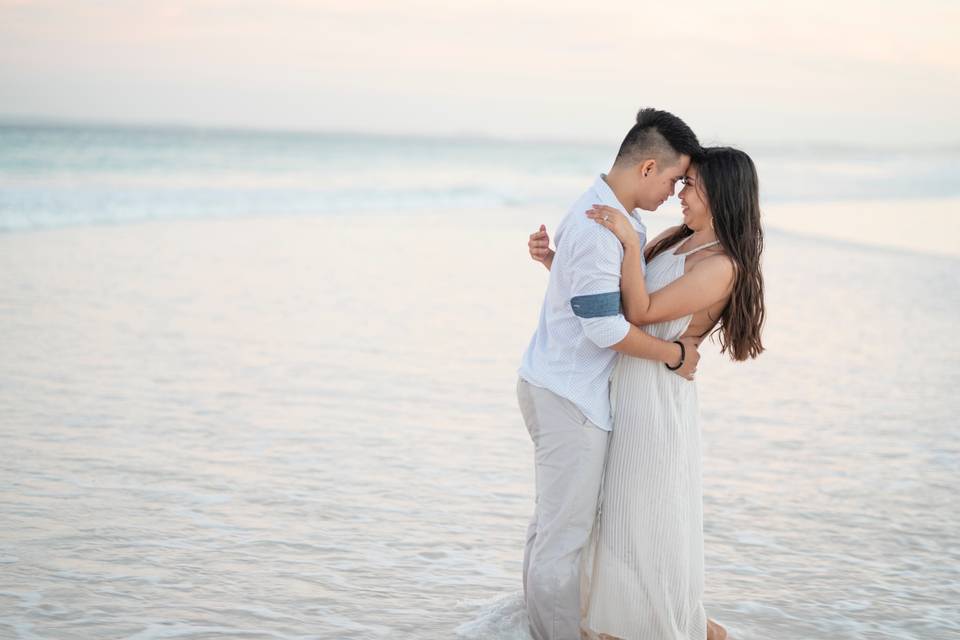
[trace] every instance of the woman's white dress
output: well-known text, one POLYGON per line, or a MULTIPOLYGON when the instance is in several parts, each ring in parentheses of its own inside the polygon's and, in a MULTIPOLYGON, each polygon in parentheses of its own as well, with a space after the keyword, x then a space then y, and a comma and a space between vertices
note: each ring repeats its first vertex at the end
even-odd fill
MULTIPOLYGON (((585 638, 607 636, 629 640, 705 640, 706 618, 702 602, 704 579, 702 517, 701 454, 696 385, 666 369, 662 363, 622 355, 610 382, 614 423, 610 441, 599 516, 583 561, 582 624, 585 638)), ((649 261, 645 279, 649 293, 661 289, 683 275, 686 256, 709 245, 704 245, 684 254, 675 255, 676 246, 649 261)), ((692 316, 643 327, 650 335, 674 341, 686 331, 692 316)))

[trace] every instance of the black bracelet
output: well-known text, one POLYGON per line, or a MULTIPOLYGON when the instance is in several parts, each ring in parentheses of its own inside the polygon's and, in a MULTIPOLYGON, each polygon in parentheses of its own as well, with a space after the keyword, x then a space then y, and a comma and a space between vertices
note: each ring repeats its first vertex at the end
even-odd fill
POLYGON ((665 363, 663 364, 668 370, 675 371, 682 367, 685 361, 685 347, 683 343, 679 341, 674 341, 674 343, 679 345, 681 349, 681 353, 680 362, 676 366, 672 367, 665 363))

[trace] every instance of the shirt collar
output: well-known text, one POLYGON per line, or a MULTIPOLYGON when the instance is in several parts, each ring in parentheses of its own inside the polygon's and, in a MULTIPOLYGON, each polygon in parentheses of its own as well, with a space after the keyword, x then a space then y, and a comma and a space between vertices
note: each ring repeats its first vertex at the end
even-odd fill
POLYGON ((599 196, 600 203, 617 209, 626 214, 640 231, 645 231, 646 227, 636 210, 628 212, 616 196, 609 185, 606 181, 607 174, 602 173, 596 178, 594 189, 599 196))

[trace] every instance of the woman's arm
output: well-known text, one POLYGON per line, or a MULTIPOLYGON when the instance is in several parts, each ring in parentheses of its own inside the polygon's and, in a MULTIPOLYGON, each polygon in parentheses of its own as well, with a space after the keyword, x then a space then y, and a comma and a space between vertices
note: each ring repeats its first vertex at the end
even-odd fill
MULTIPOLYGON (((634 324, 644 324, 649 322, 636 321, 632 318, 640 318, 650 306, 650 296, 647 294, 642 263, 643 247, 625 244, 621 238, 625 253, 621 271, 621 299, 624 309, 624 314, 628 321, 634 324)), ((620 218, 627 223, 627 228, 622 228, 623 235, 629 241, 636 238, 636 233, 625 217, 621 214, 620 218)), ((676 230, 680 226, 674 226, 666 230, 648 243, 652 245, 676 230)))
MULTIPOLYGON (((640 319, 650 305, 650 297, 646 289, 642 258, 643 248, 636 242, 624 244, 624 257, 621 268, 621 300, 625 316, 631 324, 639 325, 648 324, 640 319)), ((638 234, 630 226, 634 237, 638 234)))
POLYGON ((697 263, 686 274, 649 296, 649 303, 646 309, 635 309, 638 323, 648 324, 680 318, 704 310, 729 297, 734 283, 735 273, 733 262, 725 255, 719 254, 707 258, 697 263))
POLYGON ((625 318, 632 324, 636 325, 647 324, 638 320, 650 305, 650 298, 646 289, 642 264, 642 248, 637 232, 624 214, 614 208, 596 204, 587 214, 588 217, 611 230, 625 248, 621 268, 620 294, 625 318))
POLYGON ((636 232, 621 211, 608 207, 596 206, 587 215, 613 232, 625 247, 621 275, 621 298, 626 319, 632 324, 642 325, 680 318, 707 308, 727 297, 733 285, 734 269, 732 261, 724 255, 712 256, 698 263, 686 274, 650 296, 647 292, 641 262, 641 251, 636 232))

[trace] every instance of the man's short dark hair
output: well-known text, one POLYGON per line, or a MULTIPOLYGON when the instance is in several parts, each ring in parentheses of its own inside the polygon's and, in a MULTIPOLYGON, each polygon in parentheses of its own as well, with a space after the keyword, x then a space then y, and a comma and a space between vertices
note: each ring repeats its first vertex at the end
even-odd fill
POLYGON ((617 154, 616 164, 636 164, 652 158, 663 166, 670 166, 678 162, 681 155, 687 155, 694 159, 701 153, 701 146, 696 136, 687 124, 678 117, 668 112, 645 107, 638 112, 635 124, 626 135, 617 154))

